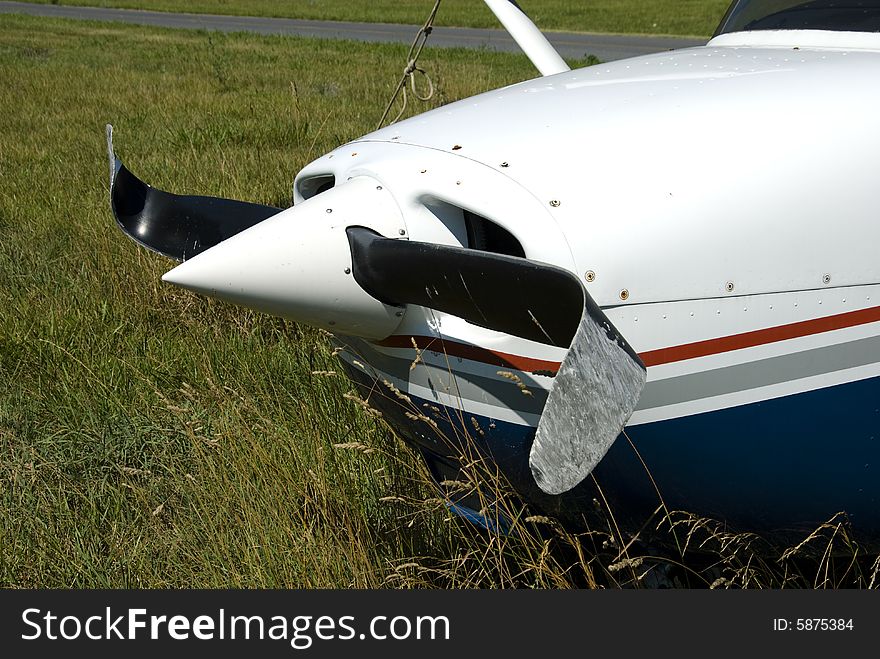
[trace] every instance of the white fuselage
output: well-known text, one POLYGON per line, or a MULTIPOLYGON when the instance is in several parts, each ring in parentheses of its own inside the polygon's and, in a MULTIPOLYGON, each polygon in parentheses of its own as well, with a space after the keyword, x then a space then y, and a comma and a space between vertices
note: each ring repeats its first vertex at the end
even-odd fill
MULTIPOLYGON (((528 258, 551 263, 574 272, 639 354, 648 355, 649 383, 631 425, 738 405, 880 374, 880 350, 836 361, 828 355, 854 351, 837 347, 877 336, 879 326, 870 311, 880 298, 880 238, 876 194, 880 157, 880 35, 859 35, 857 49, 847 47, 849 33, 773 32, 720 37, 704 47, 642 57, 536 79, 455 103, 373 133, 312 163, 297 177, 297 195, 310 177, 368 175, 386 183, 402 210, 409 239, 467 246, 459 209, 467 209, 504 227, 519 239, 528 258), (832 319, 811 327, 797 324, 820 318, 832 319), (805 351, 812 359, 781 359, 805 351), (755 362, 755 369, 733 368, 755 362)), ((491 332, 433 312, 411 309, 396 335, 440 336, 500 352, 558 364, 565 351, 491 332)), ((509 410, 471 386, 473 398, 449 381, 445 402, 534 425, 538 417, 527 407, 509 410)), ((499 369, 475 363, 457 366, 490 377, 499 369)), ((440 357, 435 379, 451 380, 445 357, 440 357)), ((549 379, 523 371, 537 388, 548 385, 549 379)))

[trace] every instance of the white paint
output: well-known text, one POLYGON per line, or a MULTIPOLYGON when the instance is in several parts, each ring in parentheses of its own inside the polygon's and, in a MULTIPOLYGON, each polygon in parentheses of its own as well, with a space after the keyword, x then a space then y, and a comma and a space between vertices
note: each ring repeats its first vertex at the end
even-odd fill
POLYGON ((708 46, 743 47, 760 47, 825 49, 850 51, 857 50, 869 50, 880 51, 880 33, 813 30, 757 30, 728 33, 718 36, 709 41, 708 46))
POLYGON ((472 157, 473 143, 464 140, 458 141, 453 133, 443 139, 444 148, 428 148, 410 144, 401 138, 387 142, 367 140, 341 147, 305 167, 297 176, 294 187, 296 204, 301 204, 300 183, 303 179, 319 176, 335 175, 337 181, 345 181, 351 176, 368 176, 377 180, 391 193, 404 215, 411 240, 450 245, 461 245, 459 238, 428 207, 438 200, 467 210, 493 221, 511 231, 521 242, 528 258, 552 264, 573 271, 576 264, 562 228, 552 214, 549 201, 536 197, 529 188, 508 175, 509 168, 501 168, 502 158, 495 164, 479 162, 472 157), (348 155, 353 152, 358 153, 355 159, 348 155))
MULTIPOLYGON (((737 296, 824 288, 823 275, 830 274, 835 287, 880 283, 880 260, 875 257, 880 238, 875 191, 880 162, 880 87, 874 84, 880 74, 880 53, 806 48, 797 51, 763 47, 716 46, 688 49, 594 66, 512 86, 452 104, 364 137, 392 148, 403 142, 459 158, 464 167, 477 160, 519 184, 544 205, 561 230, 574 256, 573 274, 594 271, 597 278, 586 286, 601 307, 621 304, 619 291, 628 289, 627 305, 728 296, 726 282, 734 282, 737 296)), ((511 231, 532 233, 543 220, 520 213, 494 212, 511 231)), ((487 197, 505 203, 501 189, 488 179, 478 182, 487 197)), ((422 167, 432 167, 433 159, 425 158, 422 167)))

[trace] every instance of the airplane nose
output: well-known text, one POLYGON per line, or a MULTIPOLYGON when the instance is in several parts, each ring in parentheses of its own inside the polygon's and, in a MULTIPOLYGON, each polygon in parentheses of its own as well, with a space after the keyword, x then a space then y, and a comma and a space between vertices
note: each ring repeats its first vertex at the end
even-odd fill
POLYGON ((387 237, 397 236, 405 226, 400 210, 390 193, 374 179, 361 175, 263 221, 184 262, 163 276, 164 281, 199 293, 263 312, 337 332, 379 340, 391 334, 401 322, 403 308, 382 303, 365 292, 352 276, 352 258, 346 228, 353 226, 367 227, 387 237))

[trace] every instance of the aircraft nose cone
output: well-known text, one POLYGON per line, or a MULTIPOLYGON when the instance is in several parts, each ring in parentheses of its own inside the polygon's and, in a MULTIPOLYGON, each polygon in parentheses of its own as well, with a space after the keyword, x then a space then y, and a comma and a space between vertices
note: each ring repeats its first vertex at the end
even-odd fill
POLYGON ((365 226, 387 236, 395 236, 403 223, 401 212, 389 192, 369 177, 357 177, 265 220, 184 262, 163 276, 164 281, 196 292, 270 314, 334 331, 378 340, 391 334, 400 322, 399 308, 386 305, 367 294, 355 281, 351 273, 351 253, 345 230, 350 226, 365 226))

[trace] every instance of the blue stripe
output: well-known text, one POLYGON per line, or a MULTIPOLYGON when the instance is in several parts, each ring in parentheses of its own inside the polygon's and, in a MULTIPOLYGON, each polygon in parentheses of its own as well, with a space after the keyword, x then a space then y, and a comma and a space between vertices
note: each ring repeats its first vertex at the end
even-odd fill
MULTIPOLYGON (((867 536, 880 539, 880 377, 738 407, 634 427, 627 431, 657 482, 668 505, 724 519, 741 528, 761 530, 794 527, 811 530, 841 510, 847 512, 856 530, 867 536)), ((603 483, 642 470, 627 442, 618 441, 601 464, 603 483)), ((638 488, 625 476, 628 491, 645 497, 646 484, 638 488)))

